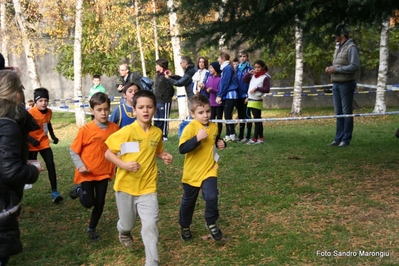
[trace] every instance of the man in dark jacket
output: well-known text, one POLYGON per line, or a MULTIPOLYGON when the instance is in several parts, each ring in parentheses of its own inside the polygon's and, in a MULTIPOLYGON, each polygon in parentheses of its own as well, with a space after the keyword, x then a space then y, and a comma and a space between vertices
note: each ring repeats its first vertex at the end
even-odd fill
MULTIPOLYGON (((174 94, 174 88, 172 84, 165 78, 165 74, 168 70, 168 60, 161 58, 156 61, 156 70, 157 72, 155 82, 155 89, 154 93, 156 97, 157 103, 157 110, 154 118, 168 119, 170 115, 172 102, 172 98, 174 94)), ((155 120, 154 125, 161 129, 163 133, 163 140, 166 141, 168 140, 168 135, 169 125, 168 121, 163 120, 163 121, 159 120, 159 121, 155 120)))
POLYGON ((195 66, 192 60, 189 56, 182 56, 180 62, 180 64, 184 71, 184 73, 183 77, 182 77, 178 75, 172 75, 170 71, 165 72, 165 78, 173 85, 178 87, 180 86, 184 86, 185 88, 188 99, 190 99, 194 94, 192 88, 192 78, 196 71, 195 66))
POLYGON ((141 90, 143 89, 141 83, 141 77, 138 73, 134 72, 130 72, 130 68, 129 68, 128 64, 124 63, 125 64, 121 64, 119 68, 119 72, 121 77, 121 84, 119 84, 117 90, 119 91, 118 92, 122 93, 124 85, 128 82, 130 82, 135 84, 140 87, 138 88, 141 90))

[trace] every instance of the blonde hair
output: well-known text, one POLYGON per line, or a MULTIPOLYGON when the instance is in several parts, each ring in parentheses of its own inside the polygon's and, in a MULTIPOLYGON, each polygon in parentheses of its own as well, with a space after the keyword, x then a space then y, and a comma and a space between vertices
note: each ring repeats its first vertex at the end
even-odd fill
POLYGON ((2 70, 0 73, 0 117, 8 117, 16 120, 20 118, 22 114, 21 113, 21 105, 17 99, 21 99, 23 95, 23 87, 19 75, 15 71, 7 70, 2 70), (21 94, 18 97, 18 93, 21 94))

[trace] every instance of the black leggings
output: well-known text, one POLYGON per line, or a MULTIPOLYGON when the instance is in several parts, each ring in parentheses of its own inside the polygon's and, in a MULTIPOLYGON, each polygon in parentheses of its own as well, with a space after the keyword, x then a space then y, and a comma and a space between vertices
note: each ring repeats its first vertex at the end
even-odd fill
MULTIPOLYGON (((212 106, 211 109, 211 119, 215 119, 222 120, 223 118, 223 106, 212 106)), ((217 123, 218 127, 218 137, 219 139, 222 131, 222 123, 217 123)))
POLYGON ((91 229, 95 229, 102 215, 105 203, 105 198, 107 190, 109 179, 103 179, 105 180, 82 182, 81 185, 81 190, 79 194, 79 198, 82 205, 86 208, 90 208, 94 206, 91 216, 89 227, 91 229))
POLYGON ((53 152, 52 152, 51 148, 47 148, 39 151, 29 151, 28 159, 31 160, 36 160, 39 152, 41 156, 45 162, 48 173, 48 177, 50 182, 52 191, 57 191, 57 185, 56 172, 55 168, 53 152))
MULTIPOLYGON (((255 122, 254 139, 264 138, 263 137, 263 126, 262 122, 255 122)), ((261 118, 261 116, 262 110, 260 109, 253 108, 249 107, 248 109, 247 107, 247 115, 250 119, 252 113, 252 118, 257 119, 261 118)), ((252 123, 247 123, 247 134, 250 136, 251 131, 252 127, 252 123)))
MULTIPOLYGON (((224 101, 224 116, 225 120, 232 120, 234 107, 236 107, 237 101, 237 99, 227 99, 225 100, 224 101)), ((226 124, 226 136, 235 135, 235 125, 233 124, 226 124)))

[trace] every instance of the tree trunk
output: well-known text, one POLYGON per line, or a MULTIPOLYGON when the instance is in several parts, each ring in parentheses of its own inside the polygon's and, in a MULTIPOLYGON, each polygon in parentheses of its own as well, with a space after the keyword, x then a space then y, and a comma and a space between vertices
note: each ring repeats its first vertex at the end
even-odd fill
POLYGON ((302 29, 300 26, 299 21, 296 17, 295 39, 296 47, 296 56, 295 77, 294 88, 293 101, 291 111, 291 115, 293 116, 301 114, 301 109, 302 109, 301 105, 303 72, 303 44, 302 40, 303 34, 302 29))
POLYGON ((154 43, 155 55, 155 59, 158 60, 159 58, 159 50, 158 39, 157 22, 157 18, 156 14, 157 14, 156 2, 157 1, 153 0, 153 17, 154 39, 154 43))
MULTIPOLYGON (((180 62, 181 50, 180 40, 178 36, 179 34, 179 26, 177 23, 177 15, 175 11, 174 0, 168 0, 167 3, 169 14, 170 30, 172 46, 174 61, 175 70, 176 74, 183 76, 183 70, 180 66, 180 62)), ((179 114, 179 119, 185 119, 188 115, 187 95, 184 87, 177 87, 178 106, 179 114)))
POLYGON ((34 48, 32 46, 32 41, 30 38, 27 26, 27 22, 25 18, 22 13, 21 2, 20 0, 13 0, 14 7, 15 11, 15 16, 17 23, 22 35, 24 48, 27 64, 27 68, 28 72, 33 88, 34 89, 42 87, 40 81, 38 74, 36 65, 36 61, 34 52, 34 48))
POLYGON ((6 33, 7 32, 6 17, 6 0, 0 0, 0 26, 1 26, 0 30, 1 48, 1 52, 3 56, 5 61, 5 65, 7 66, 9 65, 8 54, 8 48, 7 50, 8 42, 8 37, 6 33))
POLYGON ((79 128, 85 125, 86 121, 85 116, 85 112, 84 108, 80 107, 80 101, 83 97, 82 96, 82 20, 83 4, 83 0, 76 0, 76 8, 75 29, 74 52, 74 99, 79 101, 77 104, 75 114, 76 124, 79 128))
POLYGON ((139 47, 141 61, 142 67, 143 76, 146 77, 146 70, 144 54, 143 49, 141 37, 140 32, 139 13, 139 11, 138 0, 135 0, 135 10, 136 24, 136 28, 137 36, 139 47))
POLYGON ((386 106, 385 95, 387 78, 389 53, 388 51, 389 27, 390 18, 388 18, 382 22, 382 25, 380 41, 380 52, 379 65, 377 85, 376 100, 375 106, 373 112, 376 113, 382 113, 386 112, 386 106))

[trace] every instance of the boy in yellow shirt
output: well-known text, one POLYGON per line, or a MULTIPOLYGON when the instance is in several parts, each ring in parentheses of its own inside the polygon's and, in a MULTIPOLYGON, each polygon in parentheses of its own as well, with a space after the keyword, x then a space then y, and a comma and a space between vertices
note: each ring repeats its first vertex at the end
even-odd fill
POLYGON ((130 232, 134 226, 139 214, 142 226, 141 233, 145 248, 146 260, 146 265, 158 265, 158 227, 157 229, 158 215, 157 182, 158 174, 157 166, 155 162, 155 157, 162 159, 167 164, 171 164, 173 156, 165 151, 163 147, 162 136, 162 131, 158 128, 150 124, 156 111, 156 100, 155 96, 152 92, 145 90, 141 90, 134 94, 133 103, 133 109, 136 116, 137 120, 131 124, 124 127, 110 136, 106 141, 108 148, 104 156, 119 168, 116 175, 114 187, 119 218, 117 224, 117 228, 119 232, 119 240, 124 247, 129 248, 133 247, 133 239, 130 232), (116 156, 120 152, 120 157, 116 156))
POLYGON ((185 241, 192 239, 190 228, 197 198, 201 188, 202 190, 202 196, 206 203, 205 210, 205 214, 206 226, 214 240, 222 240, 222 233, 215 221, 219 219, 217 182, 218 160, 219 156, 216 152, 216 147, 222 150, 226 147, 226 143, 218 137, 218 127, 216 123, 209 122, 211 115, 211 109, 209 99, 203 95, 197 94, 190 99, 190 115, 194 118, 185 128, 179 142, 179 152, 185 155, 182 182, 184 191, 181 204, 179 218, 179 222, 181 229, 181 238, 185 241))

